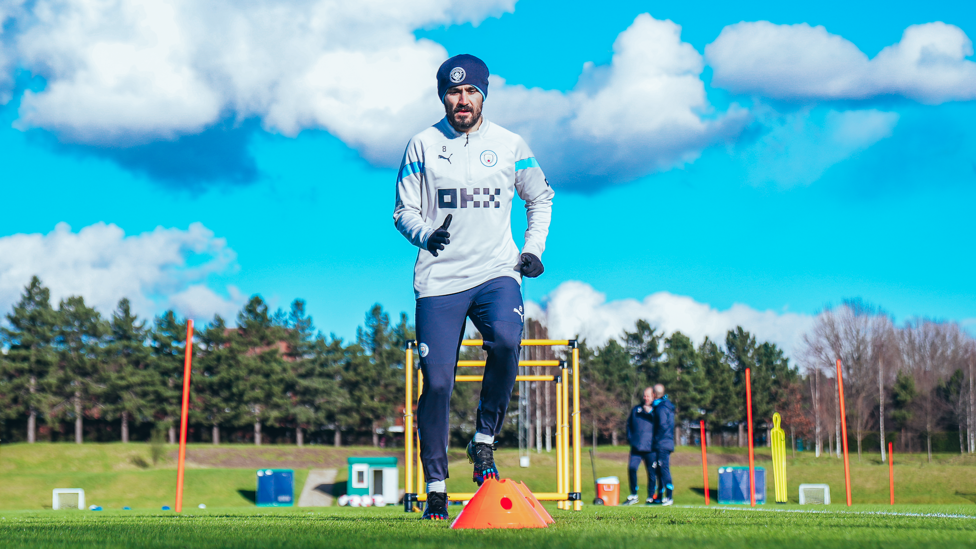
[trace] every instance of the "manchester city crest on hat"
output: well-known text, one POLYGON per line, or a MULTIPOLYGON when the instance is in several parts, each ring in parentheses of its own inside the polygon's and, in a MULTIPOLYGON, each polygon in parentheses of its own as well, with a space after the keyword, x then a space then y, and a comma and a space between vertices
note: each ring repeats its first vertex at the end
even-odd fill
POLYGON ((463 81, 466 75, 465 70, 461 67, 456 67, 451 70, 450 74, 450 78, 453 83, 459 83, 463 81))

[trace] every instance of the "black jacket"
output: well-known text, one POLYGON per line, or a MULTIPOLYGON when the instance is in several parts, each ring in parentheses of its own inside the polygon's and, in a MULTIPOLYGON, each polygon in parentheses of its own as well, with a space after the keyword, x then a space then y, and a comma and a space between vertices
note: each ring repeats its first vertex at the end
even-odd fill
POLYGON ((654 427, 652 417, 652 413, 644 412, 642 404, 633 408, 628 418, 627 425, 627 439, 633 451, 642 452, 647 452, 652 451, 654 432, 654 427))
POLYGON ((674 448, 674 404, 665 396, 655 401, 651 414, 653 418, 654 432, 652 451, 662 451, 673 452, 674 448))

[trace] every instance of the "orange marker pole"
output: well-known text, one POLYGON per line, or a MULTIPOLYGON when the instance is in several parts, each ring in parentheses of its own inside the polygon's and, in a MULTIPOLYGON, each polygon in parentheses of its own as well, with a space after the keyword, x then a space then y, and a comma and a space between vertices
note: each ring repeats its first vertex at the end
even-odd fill
POLYGON ((704 486, 705 504, 710 505, 709 484, 707 466, 706 441, 704 421, 700 419, 700 434, 701 442, 702 464, 704 486))
POLYGON ((893 465, 893 445, 890 441, 888 444, 888 454, 889 476, 890 505, 894 505, 895 501, 894 494, 893 465))
POLYGON ((753 507, 756 505, 755 489, 755 470, 754 461, 753 430, 752 402, 751 393, 751 372, 749 368, 746 368, 745 373, 746 384, 747 406, 748 437, 748 452, 749 464, 750 486, 750 502, 753 507))
POLYGON ((175 512, 179 513, 182 509, 183 489, 185 464, 186 442, 188 423, 188 413, 190 389, 191 368, 192 356, 192 343, 194 331, 192 318, 187 325, 187 337, 185 351, 184 373, 183 384, 180 435, 178 461, 177 484, 175 508, 175 512))
POLYGON ((841 360, 837 358, 836 365, 836 371, 838 383, 840 414, 842 433, 842 437, 844 464, 845 475, 846 501, 848 506, 852 505, 848 446, 846 422, 846 413, 841 366, 841 360))

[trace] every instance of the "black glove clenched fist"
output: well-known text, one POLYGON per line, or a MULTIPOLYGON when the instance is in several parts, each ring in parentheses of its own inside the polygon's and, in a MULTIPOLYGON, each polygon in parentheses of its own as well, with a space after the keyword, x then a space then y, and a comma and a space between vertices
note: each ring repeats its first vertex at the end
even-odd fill
POLYGON ((437 251, 444 250, 446 245, 450 243, 450 234, 447 229, 449 228, 452 220, 452 214, 448 214, 442 226, 435 230, 429 237, 426 245, 428 251, 435 257, 439 256, 437 251))
POLYGON ((524 277, 535 278, 544 273, 544 267, 540 259, 532 253, 522 253, 520 259, 519 270, 524 277))

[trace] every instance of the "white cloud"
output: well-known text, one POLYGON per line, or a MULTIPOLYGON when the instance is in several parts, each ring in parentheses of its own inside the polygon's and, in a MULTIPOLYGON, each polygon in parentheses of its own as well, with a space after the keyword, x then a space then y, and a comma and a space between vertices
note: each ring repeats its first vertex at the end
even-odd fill
POLYGON ((807 108, 798 112, 782 115, 775 113, 768 117, 759 116, 769 131, 741 153, 744 163, 748 168, 748 181, 756 186, 772 181, 783 186, 806 185, 819 179, 828 168, 868 148, 883 139, 891 136, 900 116, 896 113, 870 109, 866 110, 842 111, 829 110, 821 118, 807 108))
POLYGON ((882 50, 874 59, 870 59, 851 42, 837 35, 831 34, 822 26, 812 27, 808 24, 778 25, 765 21, 740 23, 725 27, 718 38, 705 48, 705 58, 714 71, 712 85, 738 93, 745 93, 786 100, 859 100, 882 96, 900 96, 930 104, 939 104, 947 101, 976 99, 976 63, 965 58, 973 55, 972 42, 960 28, 940 22, 909 26, 904 32, 901 41, 882 50))
POLYGON ((633 331, 637 320, 643 319, 668 334, 679 330, 699 344, 707 336, 721 345, 728 330, 741 326, 762 341, 769 341, 779 346, 788 356, 802 344, 802 335, 813 325, 814 317, 788 312, 759 311, 742 304, 735 304, 727 310, 721 311, 689 297, 660 292, 647 296, 642 301, 627 299, 607 302, 606 296, 584 282, 570 281, 561 284, 544 298, 542 306, 535 304, 527 308, 528 316, 545 319, 550 338, 570 338, 578 336, 593 345, 603 345, 611 338, 620 339, 624 331, 633 331))
POLYGON ((681 27, 669 20, 657 20, 643 13, 615 40, 611 65, 598 67, 587 64, 575 89, 568 93, 504 85, 504 79, 496 79, 500 89, 490 92, 486 112, 525 137, 539 157, 555 161, 549 170, 552 180, 560 184, 583 188, 629 180, 657 170, 668 169, 696 159, 703 148, 718 141, 736 136, 747 120, 747 113, 735 105, 724 115, 716 116, 707 99, 700 75, 703 69, 703 58, 693 47, 680 39, 681 27))
POLYGON ((196 133, 223 118, 261 118, 266 129, 292 136, 307 128, 326 129, 360 151, 371 161, 390 164, 398 160, 407 139, 442 114, 436 100, 435 70, 447 53, 439 44, 414 38, 413 29, 441 24, 472 22, 513 10, 515 0, 496 0, 474 3, 457 0, 367 0, 356 2, 329 0, 258 0, 249 2, 177 0, 146 2, 138 0, 38 0, 21 20, 14 47, 22 65, 47 79, 45 90, 23 94, 18 127, 37 127, 55 131, 65 140, 89 144, 123 146, 196 133))
POLYGON ((172 295, 168 299, 168 308, 179 311, 188 318, 200 319, 200 321, 209 321, 215 314, 219 314, 229 324, 233 324, 240 309, 246 298, 235 286, 227 286, 229 298, 225 298, 219 295, 210 288, 203 284, 194 284, 182 291, 172 295))
POLYGON ((129 298, 135 311, 143 316, 149 316, 171 306, 184 315, 192 315, 201 320, 208 320, 216 313, 233 315, 244 299, 235 288, 228 288, 229 298, 222 298, 203 285, 209 275, 226 273, 234 268, 236 255, 223 238, 215 238, 214 234, 200 223, 191 224, 187 230, 157 228, 150 232, 127 237, 117 225, 98 223, 84 228, 76 233, 65 223, 61 223, 49 234, 17 234, 0 238, 0 310, 9 310, 18 300, 32 276, 37 275, 51 291, 52 305, 56 307, 59 300, 72 295, 80 295, 103 314, 111 314, 121 297, 129 298))
MULTIPOLYGON (((340 2, 333 0, 235 1, 39 0, 18 21, 19 34, 5 52, 48 83, 43 91, 23 93, 17 127, 50 129, 66 141, 105 146, 127 146, 197 133, 223 119, 259 118, 266 130, 294 136, 305 129, 324 129, 343 140, 375 165, 396 166, 408 139, 444 115, 436 97, 434 73, 448 53, 440 44, 414 37, 414 29, 453 23, 473 22, 514 10, 515 0, 476 2, 437 0, 340 2)), ((485 115, 524 134, 558 185, 582 187, 624 181, 694 160, 705 146, 738 134, 748 114, 735 106, 722 116, 714 113, 704 93, 702 55, 680 39, 680 26, 642 14, 617 38, 611 64, 599 67, 587 63, 576 88, 568 93, 506 85, 503 77, 493 77, 485 115)))

